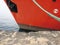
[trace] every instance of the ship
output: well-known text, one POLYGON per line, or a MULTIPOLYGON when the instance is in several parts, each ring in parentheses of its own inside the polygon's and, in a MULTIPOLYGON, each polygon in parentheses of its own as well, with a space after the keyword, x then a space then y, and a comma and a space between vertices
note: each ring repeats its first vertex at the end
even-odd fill
POLYGON ((5 0, 6 3, 10 10, 16 21, 20 28, 28 30, 60 30, 60 0, 5 0))

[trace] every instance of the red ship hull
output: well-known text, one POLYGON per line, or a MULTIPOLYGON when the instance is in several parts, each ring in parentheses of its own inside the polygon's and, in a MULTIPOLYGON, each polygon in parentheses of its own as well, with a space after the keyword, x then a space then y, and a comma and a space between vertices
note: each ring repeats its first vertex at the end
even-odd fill
POLYGON ((10 0, 13 2, 17 5, 18 12, 16 13, 15 12, 12 12, 15 19, 15 18, 18 24, 25 24, 25 25, 29 25, 29 26, 36 26, 36 27, 41 27, 41 28, 55 29, 55 30, 60 30, 60 6, 59 3, 60 3, 60 0, 55 0, 54 2, 53 0, 24 0, 24 1, 23 0, 10 0), (53 14, 51 15, 51 14, 53 14), (41 7, 40 7, 41 6, 41 7), (52 15, 53 15, 53 16, 52 15), (55 17, 54 17, 55 16, 55 17), (57 18, 56 18, 57 17, 57 18))

